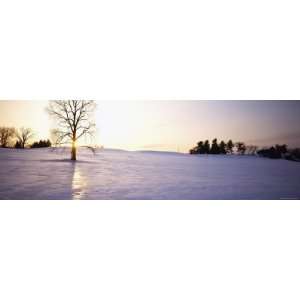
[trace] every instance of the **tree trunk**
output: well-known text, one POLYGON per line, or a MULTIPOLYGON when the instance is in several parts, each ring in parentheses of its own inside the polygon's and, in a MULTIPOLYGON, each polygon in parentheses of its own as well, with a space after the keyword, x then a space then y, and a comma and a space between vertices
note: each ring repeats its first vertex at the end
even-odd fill
POLYGON ((71 155, 71 160, 76 161, 76 146, 74 141, 72 142, 71 155))

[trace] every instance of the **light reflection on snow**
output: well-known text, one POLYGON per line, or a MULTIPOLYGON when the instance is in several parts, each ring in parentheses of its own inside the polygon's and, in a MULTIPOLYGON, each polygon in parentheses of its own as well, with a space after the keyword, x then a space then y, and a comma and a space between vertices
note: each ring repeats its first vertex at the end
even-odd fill
POLYGON ((74 200, 78 200, 83 199, 85 189, 86 185, 86 181, 80 170, 80 167, 75 163, 74 171, 73 175, 72 184, 72 197, 74 200))

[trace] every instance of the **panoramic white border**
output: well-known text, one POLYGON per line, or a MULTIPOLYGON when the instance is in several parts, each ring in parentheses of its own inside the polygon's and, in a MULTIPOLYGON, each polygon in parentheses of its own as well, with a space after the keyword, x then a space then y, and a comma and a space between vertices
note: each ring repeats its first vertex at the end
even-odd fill
POLYGON ((0 79, 1 89, 0 99, 45 99, 78 98, 102 100, 195 99, 299 99, 300 65, 300 44, 299 33, 300 21, 298 17, 299 1, 295 0, 280 1, 262 0, 247 1, 227 0, 201 1, 189 0, 185 1, 155 0, 148 2, 138 0, 88 1, 55 0, 49 1, 28 1, 12 0, 1 3, 0 16, 1 39, 0 58, 0 79))
MULTIPOLYGON (((30 1, 11 0, 0 4, 1 45, 0 50, 0 99, 39 100, 74 98, 103 100, 158 99, 300 99, 300 78, 299 1, 197 1, 65 1, 30 1)), ((249 299, 299 299, 299 253, 300 201, 92 201, 84 202, 62 201, 0 201, 0 298, 9 300, 72 299, 152 299, 228 299, 232 300, 249 299)))
POLYGON ((2 201, 0 207, 0 264, 1 299, 56 299, 60 300, 71 299, 156 299, 160 300, 171 299, 260 299, 299 299, 299 221, 300 201, 97 201, 2 201))

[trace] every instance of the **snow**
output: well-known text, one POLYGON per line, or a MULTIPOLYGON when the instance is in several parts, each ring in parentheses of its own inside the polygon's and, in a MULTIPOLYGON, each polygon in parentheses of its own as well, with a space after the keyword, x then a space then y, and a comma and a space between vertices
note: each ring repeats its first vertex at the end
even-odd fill
POLYGON ((69 161, 69 152, 53 151, 49 149, 0 149, 0 199, 277 199, 300 198, 300 163, 283 160, 274 160, 252 156, 233 156, 194 155, 163 152, 102 150, 94 154, 85 149, 79 149, 78 162, 69 161))

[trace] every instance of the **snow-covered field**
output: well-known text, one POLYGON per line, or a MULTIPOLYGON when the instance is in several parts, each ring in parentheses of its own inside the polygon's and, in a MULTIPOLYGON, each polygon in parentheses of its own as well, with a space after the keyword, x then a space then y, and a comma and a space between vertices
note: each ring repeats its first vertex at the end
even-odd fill
POLYGON ((274 160, 263 158, 244 156, 200 156, 184 154, 153 152, 132 152, 112 150, 100 151, 95 155, 84 149, 79 150, 78 161, 74 163, 69 160, 69 152, 54 152, 49 149, 28 149, 24 150, 8 149, 0 149, 0 199, 263 199, 300 198, 300 163, 283 160, 274 160))

